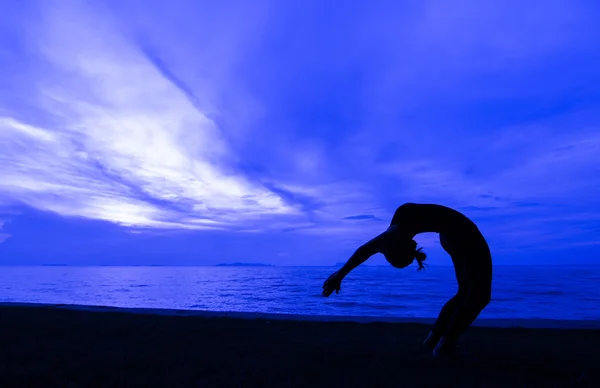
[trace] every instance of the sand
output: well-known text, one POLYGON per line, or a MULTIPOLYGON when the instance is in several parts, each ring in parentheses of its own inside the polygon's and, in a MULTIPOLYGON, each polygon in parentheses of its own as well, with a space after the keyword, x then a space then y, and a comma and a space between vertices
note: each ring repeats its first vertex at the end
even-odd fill
POLYGON ((461 346, 470 354, 466 360, 432 360, 420 345, 429 330, 430 319, 401 319, 366 317, 322 317, 145 309, 127 309, 81 306, 17 304, 2 303, 0 307, 0 387, 326 387, 480 386, 484 387, 565 386, 600 387, 600 326, 597 321, 554 321, 480 320, 464 334, 461 346))

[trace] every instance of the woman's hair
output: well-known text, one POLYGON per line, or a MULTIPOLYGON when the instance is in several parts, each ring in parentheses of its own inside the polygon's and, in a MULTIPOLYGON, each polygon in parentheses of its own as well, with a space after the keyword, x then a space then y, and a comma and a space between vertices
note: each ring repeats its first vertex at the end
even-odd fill
MULTIPOLYGON (((425 263, 423 263, 427 256, 423 251, 422 253, 422 247, 414 250, 414 257, 417 261, 419 266, 418 271, 420 271, 424 269, 429 266, 425 263)), ((416 249, 416 247, 417 243, 413 240, 416 249)))
POLYGON ((407 261, 409 257, 417 261, 419 267, 418 272, 426 268, 427 264, 423 263, 427 256, 422 250, 422 248, 417 248, 417 242, 410 240, 410 242, 406 241, 402 242, 401 245, 389 245, 389 250, 387 249, 382 252, 388 262, 397 268, 403 268, 410 264, 413 260, 407 261))

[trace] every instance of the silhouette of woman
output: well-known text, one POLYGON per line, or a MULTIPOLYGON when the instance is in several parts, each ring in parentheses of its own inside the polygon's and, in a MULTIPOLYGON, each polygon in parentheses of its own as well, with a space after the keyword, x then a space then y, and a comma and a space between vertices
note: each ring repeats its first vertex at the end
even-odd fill
POLYGON ((453 209, 441 205, 407 203, 398 207, 387 230, 358 248, 341 269, 332 274, 323 284, 323 296, 328 297, 333 291, 340 292, 341 282, 348 273, 376 253, 382 253, 390 264, 397 268, 405 268, 416 259, 420 270, 424 268, 423 262, 426 256, 417 245, 413 238, 417 233, 434 232, 439 234, 441 246, 451 256, 458 284, 458 292, 443 307, 424 344, 436 356, 453 354, 459 337, 465 329, 469 327, 491 300, 492 270, 491 254, 487 242, 475 224, 463 214, 453 209))

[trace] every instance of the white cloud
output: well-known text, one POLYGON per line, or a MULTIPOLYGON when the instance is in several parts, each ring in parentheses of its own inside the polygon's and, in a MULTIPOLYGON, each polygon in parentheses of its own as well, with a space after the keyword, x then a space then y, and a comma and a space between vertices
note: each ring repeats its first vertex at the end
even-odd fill
POLYGON ((12 117, 0 117, 0 141, 3 176, 0 188, 5 195, 31 206, 65 215, 107 220, 126 225, 165 227, 177 226, 195 228, 225 225, 267 215, 293 215, 299 213, 275 194, 252 182, 236 171, 232 162, 234 158, 217 125, 201 112, 133 46, 111 29, 109 24, 94 22, 90 29, 89 16, 58 6, 39 27, 37 44, 53 68, 36 79, 42 105, 56 120, 52 123, 34 125, 12 117), (181 206, 183 211, 176 211, 172 205, 181 206))
MULTIPOLYGON (((238 158, 228 140, 251 136, 246 130, 231 137, 203 109, 204 105, 213 115, 216 111, 210 100, 220 93, 214 79, 231 84, 222 74, 207 83, 196 83, 193 96, 160 68, 129 38, 136 34, 126 33, 100 8, 92 13, 79 3, 66 2, 43 8, 46 16, 30 32, 31 45, 39 50, 47 66, 30 74, 36 94, 30 100, 52 120, 25 118, 8 110, 0 120, 0 159, 5 171, 0 186, 0 193, 16 202, 63 215, 104 220, 134 227, 209 229, 216 228, 251 231, 293 228, 301 233, 346 233, 357 226, 339 220, 370 206, 370 197, 354 184, 336 180, 326 169, 329 160, 325 149, 317 141, 293 141, 284 134, 276 136, 278 147, 271 151, 274 161, 268 177, 249 177, 237 169, 238 158), (267 182, 301 199, 286 198, 268 188, 267 182), (317 204, 315 209, 303 209, 306 201, 317 204), (321 226, 320 232, 314 229, 318 222, 321 226)), ((195 66, 214 69, 214 63, 195 61, 195 66)), ((193 66, 175 66, 188 74, 193 66)), ((227 64, 232 61, 221 57, 216 60, 227 64)))

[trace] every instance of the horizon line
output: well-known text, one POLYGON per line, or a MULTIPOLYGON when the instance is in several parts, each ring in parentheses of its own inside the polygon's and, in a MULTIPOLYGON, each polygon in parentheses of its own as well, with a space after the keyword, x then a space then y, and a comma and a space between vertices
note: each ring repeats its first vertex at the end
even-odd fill
MULTIPOLYGON (((286 265, 263 263, 227 263, 205 264, 72 264, 54 263, 32 264, 8 264, 0 263, 0 267, 258 267, 262 268, 267 267, 337 267, 343 265, 338 263, 334 264, 310 265, 292 264, 286 265)), ((494 267, 563 267, 586 266, 600 266, 600 263, 595 264, 587 263, 579 264, 494 264, 494 267)), ((380 264, 364 264, 360 267, 391 267, 390 265, 380 264)), ((429 267, 453 267, 453 265, 430 264, 429 267)))

